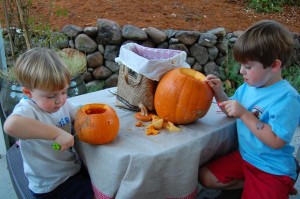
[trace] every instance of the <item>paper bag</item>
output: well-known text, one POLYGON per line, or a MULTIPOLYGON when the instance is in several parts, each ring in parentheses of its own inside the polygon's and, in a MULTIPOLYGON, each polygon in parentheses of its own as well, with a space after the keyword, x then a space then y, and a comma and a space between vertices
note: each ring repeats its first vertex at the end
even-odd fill
POLYGON ((191 68, 185 61, 186 59, 186 53, 183 51, 168 49, 149 48, 133 43, 128 43, 128 44, 121 46, 119 57, 114 60, 120 65, 117 88, 117 95, 116 106, 122 107, 136 111, 139 111, 139 103, 141 103, 150 111, 154 111, 154 98, 156 87, 160 78, 167 72, 172 69, 180 67, 183 68, 191 68))

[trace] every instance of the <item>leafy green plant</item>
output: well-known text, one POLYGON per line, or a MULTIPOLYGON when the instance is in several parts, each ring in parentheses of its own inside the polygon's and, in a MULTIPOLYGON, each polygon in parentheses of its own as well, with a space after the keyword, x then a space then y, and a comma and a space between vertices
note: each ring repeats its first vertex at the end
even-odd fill
POLYGON ((300 6, 300 1, 298 0, 285 0, 285 2, 284 0, 285 4, 293 6, 300 6))
POLYGON ((300 65, 294 64, 296 65, 292 65, 284 69, 283 69, 282 73, 282 77, 288 81, 289 81, 292 86, 299 92, 300 92, 300 65))
POLYGON ((294 6, 300 6, 300 1, 298 0, 249 0, 245 2, 247 2, 247 6, 250 8, 254 9, 256 12, 261 13, 261 12, 266 13, 278 12, 282 12, 285 5, 294 6))
POLYGON ((237 62, 236 62, 234 58, 231 50, 230 49, 227 57, 227 61, 225 65, 225 71, 224 69, 226 79, 223 82, 224 89, 225 93, 229 96, 232 96, 237 88, 243 83, 243 79, 241 75, 239 73, 240 68, 240 64, 237 62))
POLYGON ((51 33, 52 31, 50 26, 49 23, 37 23, 38 19, 37 19, 33 17, 28 17, 27 22, 28 26, 31 27, 30 31, 31 43, 32 47, 36 46, 45 47, 49 47, 50 43, 50 39, 51 33))
POLYGON ((267 0, 249 0, 248 3, 248 7, 249 7, 253 9, 257 12, 262 12, 266 13, 275 12, 282 12, 283 6, 285 2, 284 0, 271 0, 273 1, 267 0))

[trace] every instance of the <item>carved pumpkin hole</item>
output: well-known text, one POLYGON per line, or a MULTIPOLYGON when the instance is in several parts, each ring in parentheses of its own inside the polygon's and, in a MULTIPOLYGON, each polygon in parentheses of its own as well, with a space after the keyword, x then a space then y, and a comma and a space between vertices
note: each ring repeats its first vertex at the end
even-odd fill
POLYGON ((84 112, 88 115, 97 114, 101 114, 107 111, 105 110, 107 109, 95 108, 94 109, 92 108, 89 109, 84 112))
POLYGON ((190 70, 187 68, 181 68, 180 71, 181 73, 187 76, 194 78, 194 79, 203 81, 204 78, 205 80, 205 76, 201 73, 195 73, 194 71, 190 70))

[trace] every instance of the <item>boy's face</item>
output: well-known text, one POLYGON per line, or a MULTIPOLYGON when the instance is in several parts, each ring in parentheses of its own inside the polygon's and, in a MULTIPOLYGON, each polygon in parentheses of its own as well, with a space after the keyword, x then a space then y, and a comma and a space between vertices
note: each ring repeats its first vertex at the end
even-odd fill
POLYGON ((262 64, 260 62, 254 61, 247 61, 246 63, 242 63, 241 65, 240 72, 243 76, 245 84, 246 82, 249 86, 258 87, 265 87, 269 86, 273 84, 279 80, 278 77, 282 77, 275 74, 279 74, 274 72, 273 67, 268 67, 264 69, 262 64))
POLYGON ((64 89, 57 91, 52 92, 36 89, 30 90, 26 88, 23 88, 23 91, 25 95, 33 100, 38 106, 40 108, 45 111, 49 113, 53 113, 58 111, 65 103, 67 99, 67 91, 69 86, 67 85, 64 89))

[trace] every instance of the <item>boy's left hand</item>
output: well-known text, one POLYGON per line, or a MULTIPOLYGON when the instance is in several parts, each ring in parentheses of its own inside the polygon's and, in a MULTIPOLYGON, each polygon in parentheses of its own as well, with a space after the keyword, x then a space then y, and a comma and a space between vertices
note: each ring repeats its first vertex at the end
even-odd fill
POLYGON ((247 111, 238 101, 234 100, 226 100, 228 101, 224 101, 220 103, 219 102, 219 106, 223 107, 227 113, 228 116, 238 118, 242 116, 243 114, 247 112, 247 111))

